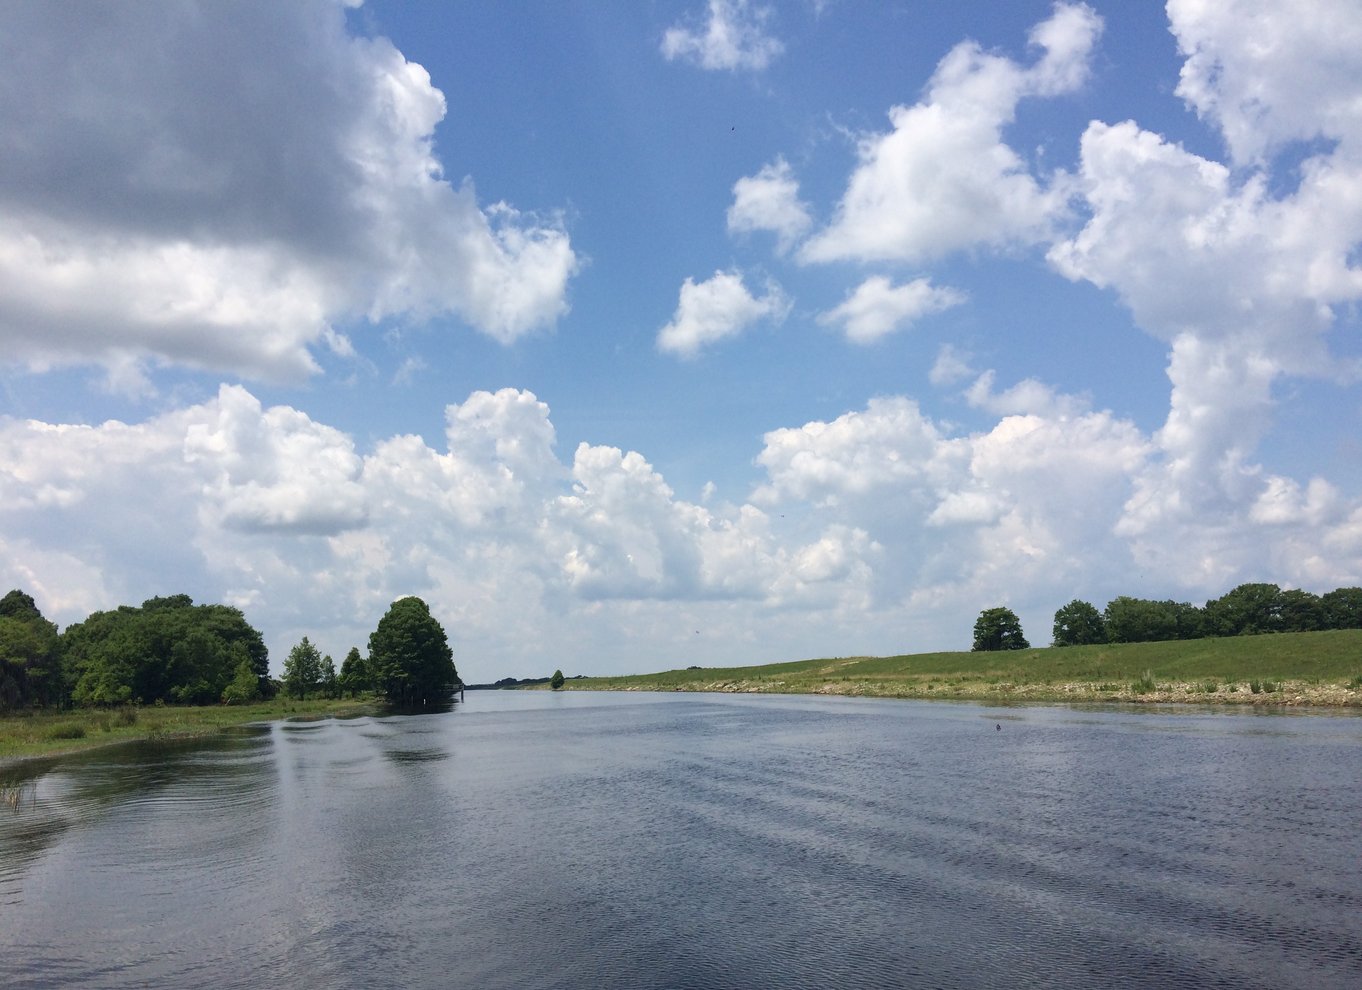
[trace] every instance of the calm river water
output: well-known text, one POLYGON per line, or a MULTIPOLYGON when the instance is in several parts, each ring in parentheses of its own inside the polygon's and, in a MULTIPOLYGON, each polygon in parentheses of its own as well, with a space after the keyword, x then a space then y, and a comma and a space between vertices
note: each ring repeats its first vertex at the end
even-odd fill
POLYGON ((573 988, 954 987, 1346 988, 1362 987, 1362 717, 984 707, 963 704, 739 696, 473 692, 450 714, 273 725, 190 745, 136 745, 59 761, 25 786, 18 811, 0 804, 0 987, 569 987, 573 988))

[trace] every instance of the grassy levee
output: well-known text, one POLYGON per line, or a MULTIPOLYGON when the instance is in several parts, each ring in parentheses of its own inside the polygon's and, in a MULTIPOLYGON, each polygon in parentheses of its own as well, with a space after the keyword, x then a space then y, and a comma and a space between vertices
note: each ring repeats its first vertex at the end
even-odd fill
POLYGON ((362 700, 309 699, 304 701, 280 698, 271 701, 239 706, 155 706, 55 711, 25 711, 0 714, 0 765, 15 759, 58 755, 116 743, 152 739, 177 739, 211 734, 236 725, 292 718, 346 717, 375 711, 376 704, 362 700))
POLYGON ((1280 705, 1362 706, 1362 629, 1165 642, 1036 649, 1001 652, 948 652, 898 656, 819 659, 747 667, 674 670, 651 674, 570 680, 566 689, 811 693, 891 697, 1056 701, 1180 702, 1280 705))

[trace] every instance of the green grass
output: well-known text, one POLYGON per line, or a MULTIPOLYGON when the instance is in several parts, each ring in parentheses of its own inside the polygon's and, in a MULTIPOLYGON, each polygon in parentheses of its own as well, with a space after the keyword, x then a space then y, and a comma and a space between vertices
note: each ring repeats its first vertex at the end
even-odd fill
POLYGON ((623 677, 570 679, 567 689, 716 691, 841 694, 909 697, 1020 698, 1039 700, 1117 700, 1362 705, 1362 629, 1168 642, 1037 649, 1002 652, 952 652, 894 656, 819 659, 746 667, 686 669, 623 677))
POLYGON ((0 715, 0 761, 64 753, 116 743, 147 739, 184 738, 214 733, 235 725, 289 718, 314 718, 354 716, 375 710, 375 702, 362 700, 309 699, 303 702, 279 697, 272 701, 239 706, 156 706, 109 709, 79 709, 64 711, 27 711, 0 715))

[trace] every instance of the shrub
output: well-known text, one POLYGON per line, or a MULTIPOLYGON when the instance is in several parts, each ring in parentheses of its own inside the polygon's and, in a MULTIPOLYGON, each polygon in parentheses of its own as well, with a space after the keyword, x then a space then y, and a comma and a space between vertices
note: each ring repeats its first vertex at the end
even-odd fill
POLYGON ((1147 669, 1140 678, 1131 684, 1131 689, 1133 693, 1140 694, 1152 693, 1156 688, 1156 684, 1151 671, 1147 669))
POLYGON ((48 728, 45 734, 49 740, 80 739, 86 737, 86 725, 79 723, 68 722, 54 725, 48 728))

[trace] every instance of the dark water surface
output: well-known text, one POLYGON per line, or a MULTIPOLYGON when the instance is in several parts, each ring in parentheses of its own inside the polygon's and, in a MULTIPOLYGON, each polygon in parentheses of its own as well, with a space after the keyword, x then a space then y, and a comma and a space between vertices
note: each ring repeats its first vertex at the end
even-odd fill
POLYGON ((450 714, 277 725, 186 745, 135 745, 63 760, 25 786, 18 811, 0 804, 0 987, 955 987, 1362 988, 1362 717, 1218 712, 1152 713, 809 698, 477 692, 450 714))

